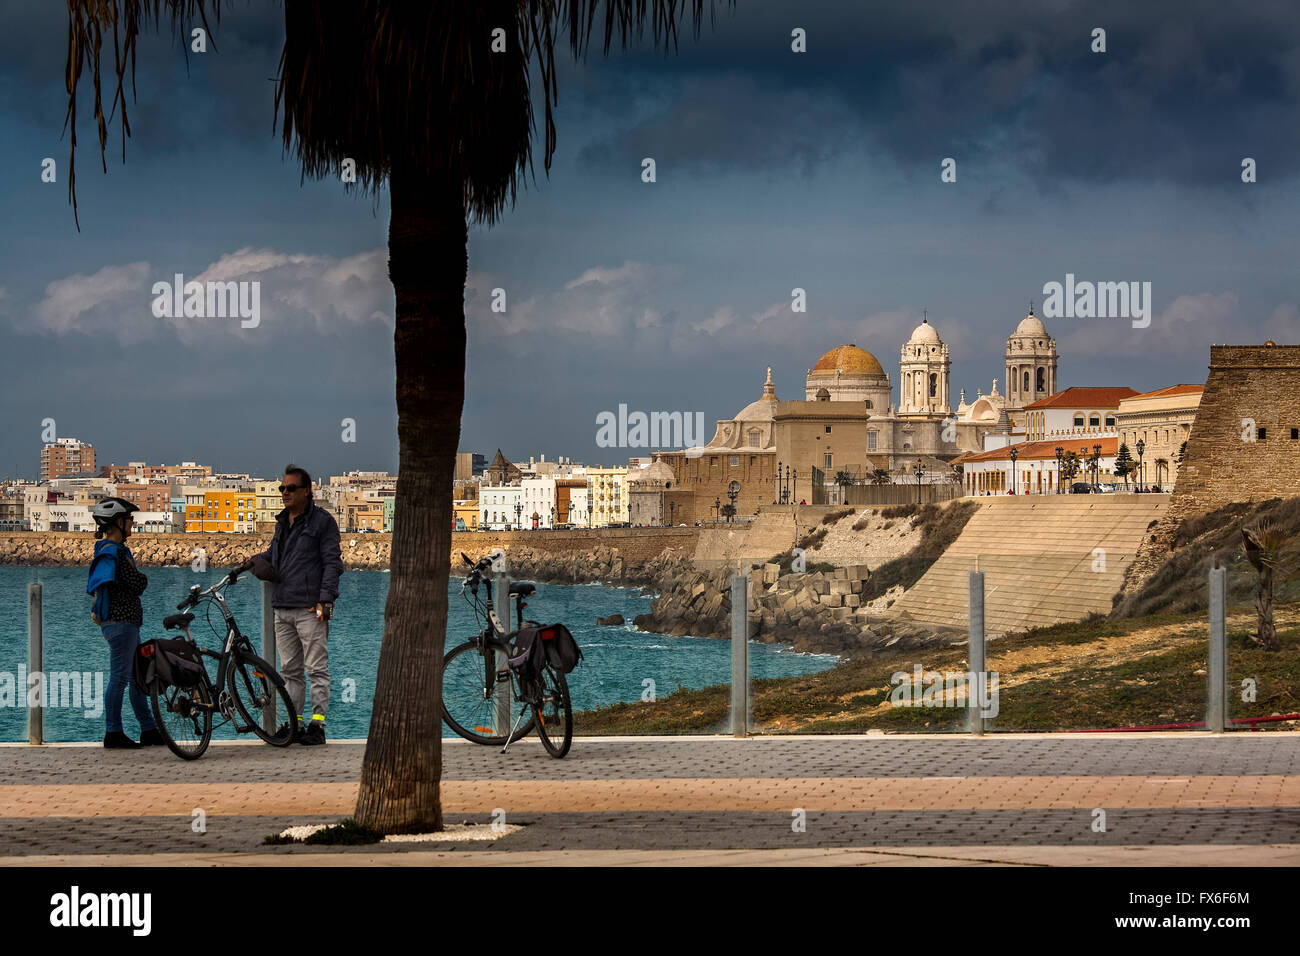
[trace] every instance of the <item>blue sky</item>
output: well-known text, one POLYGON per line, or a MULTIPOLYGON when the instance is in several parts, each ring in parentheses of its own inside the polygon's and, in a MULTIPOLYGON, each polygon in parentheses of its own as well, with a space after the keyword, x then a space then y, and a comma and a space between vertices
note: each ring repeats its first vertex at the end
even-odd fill
MULTIPOLYGON (((637 453, 596 448, 596 414, 615 409, 702 411, 710 424, 757 398, 769 364, 781 398, 800 398, 803 373, 824 351, 849 340, 876 353, 897 384, 898 350, 924 309, 951 349, 953 389, 986 390, 1001 373, 1004 340, 1048 281, 1151 281, 1155 316, 1146 330, 1120 320, 1046 319, 1061 351, 1060 383, 1153 388, 1203 380, 1211 342, 1296 341, 1297 101, 1300 90, 1300 23, 1286 4, 994 2, 855 5, 740 1, 669 57, 638 49, 561 68, 556 160, 493 229, 472 228, 467 292, 468 376, 461 449, 521 458, 544 452, 607 465, 637 453), (1258 183, 1241 183, 1242 157, 1258 161, 1258 183), (792 28, 807 30, 808 53, 790 52, 792 28), (657 183, 641 182, 641 159, 656 158, 657 183), (790 311, 792 288, 807 290, 808 312, 790 311), (490 311, 490 289, 506 289, 507 312, 490 311), (957 159, 957 182, 939 181, 943 158, 957 159), (1107 29, 1107 52, 1091 53, 1091 30, 1107 29)), ((78 129, 79 234, 67 204, 63 74, 66 14, 61 4, 6 3, 0 62, 0 247, 0 395, 8 425, 0 433, 0 473, 35 474, 43 418, 55 418, 60 434, 94 442, 102 462, 204 460, 222 469, 270 473, 292 458, 319 473, 396 466, 391 287, 386 277, 387 198, 351 195, 335 182, 305 182, 273 132, 273 79, 284 33, 278 4, 227 4, 210 52, 185 58, 170 32, 143 37, 126 164, 114 129, 103 174, 84 95, 78 129), (262 325, 252 330, 223 319, 159 320, 150 311, 152 283, 177 274, 262 281, 262 325), (57 160, 58 183, 40 183, 42 158, 57 160), (356 443, 341 442, 341 419, 356 419, 356 443)))

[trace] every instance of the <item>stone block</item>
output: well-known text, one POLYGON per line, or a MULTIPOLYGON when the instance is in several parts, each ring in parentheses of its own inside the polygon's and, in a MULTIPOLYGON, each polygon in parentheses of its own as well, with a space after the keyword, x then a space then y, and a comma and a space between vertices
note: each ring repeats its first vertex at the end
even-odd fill
POLYGON ((819 595, 827 595, 830 591, 830 586, 831 582, 825 579, 813 580, 813 588, 815 593, 819 595))
POLYGON ((835 607, 831 612, 833 620, 838 621, 848 620, 853 613, 853 609, 846 607, 835 607))
POLYGON ((864 582, 860 580, 854 580, 850 582, 851 588, 851 593, 856 594, 860 594, 862 591, 864 582))
POLYGON ((851 583, 847 580, 834 580, 829 583, 829 593, 839 595, 843 595, 851 593, 851 583))
POLYGON ((834 568, 833 575, 833 580, 847 580, 849 576, 848 573, 848 569, 844 567, 834 568))
POLYGON ((843 598, 841 594, 824 594, 820 596, 820 603, 827 606, 836 607, 841 606, 843 598))

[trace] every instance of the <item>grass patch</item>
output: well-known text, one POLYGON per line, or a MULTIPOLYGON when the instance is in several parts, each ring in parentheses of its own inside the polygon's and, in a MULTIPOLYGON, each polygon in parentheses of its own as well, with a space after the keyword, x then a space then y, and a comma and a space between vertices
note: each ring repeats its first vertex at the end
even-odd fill
POLYGON ((830 513, 824 516, 821 520, 821 524, 825 526, 832 526, 855 512, 853 508, 848 510, 830 513))
POLYGON ((893 517, 888 513, 906 509, 912 509, 906 516, 916 515, 916 526, 922 530, 922 539, 908 554, 885 563, 875 569, 863 587, 862 602, 866 603, 882 596, 892 587, 901 586, 906 589, 915 584, 955 540, 979 507, 975 502, 958 501, 943 509, 934 504, 900 506, 883 511, 882 516, 893 517))
POLYGON ((811 550, 816 548, 823 542, 827 535, 829 530, 826 526, 822 526, 802 536, 797 542, 796 547, 806 550, 811 550))
POLYGON ((1258 576, 1243 554, 1241 530, 1264 521, 1274 521, 1290 540, 1281 552, 1281 572, 1276 576, 1274 598, 1278 602, 1300 600, 1300 575, 1288 578, 1289 573, 1300 566, 1300 497, 1286 500, 1276 499, 1254 504, 1233 504, 1184 521, 1175 532, 1167 561, 1135 592, 1117 596, 1112 614, 1122 618, 1145 617, 1161 611, 1188 612, 1202 611, 1208 607, 1208 571, 1217 562, 1228 569, 1228 603, 1235 604, 1253 601, 1258 576))
MULTIPOLYGON (((1084 621, 1034 629, 990 642, 988 669, 998 670, 998 660, 1025 649, 1078 649, 1094 643, 1102 660, 1059 671, 1060 655, 1047 654, 1044 663, 1029 662, 1003 677, 999 714, 985 723, 993 731, 1067 731, 1202 721, 1206 712, 1206 676, 1195 672, 1206 669, 1205 616, 1167 612, 1143 619, 1121 620, 1095 615, 1084 621), (1115 639, 1152 627, 1162 628, 1161 640, 1193 639, 1153 653, 1147 648, 1128 657, 1115 639)), ((920 664, 928 671, 965 671, 966 649, 960 646, 932 650, 887 652, 868 659, 848 661, 821 673, 751 682, 753 726, 764 733, 860 733, 871 729, 892 732, 963 732, 968 725, 965 709, 878 706, 889 699, 892 674, 920 664)), ((575 731, 582 734, 678 734, 725 732, 729 727, 730 688, 724 685, 695 690, 679 689, 658 701, 616 705, 575 714, 575 731)), ((1236 689, 1247 676, 1257 681, 1257 701, 1245 704, 1236 690, 1229 705, 1229 717, 1252 717, 1300 711, 1300 626, 1278 630, 1283 650, 1269 653, 1250 643, 1248 627, 1229 625, 1229 680, 1236 689)))
POLYGON ((907 518, 917 513, 921 506, 916 504, 907 504, 888 507, 881 510, 880 514, 882 518, 891 519, 896 519, 907 518))

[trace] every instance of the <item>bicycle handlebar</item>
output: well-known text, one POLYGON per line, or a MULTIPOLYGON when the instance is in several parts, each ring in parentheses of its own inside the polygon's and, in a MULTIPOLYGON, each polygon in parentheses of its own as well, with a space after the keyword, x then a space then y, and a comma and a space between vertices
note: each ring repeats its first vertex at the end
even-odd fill
POLYGON ((175 606, 179 612, 198 605, 200 598, 214 594, 221 588, 236 582, 241 574, 250 569, 252 565, 252 561, 246 561, 236 567, 231 569, 223 579, 206 589, 200 590, 197 585, 193 586, 186 598, 175 606))

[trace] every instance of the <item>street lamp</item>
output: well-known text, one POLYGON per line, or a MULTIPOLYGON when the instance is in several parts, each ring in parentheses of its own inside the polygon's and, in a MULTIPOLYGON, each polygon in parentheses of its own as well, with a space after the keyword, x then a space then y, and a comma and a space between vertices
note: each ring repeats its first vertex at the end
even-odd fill
POLYGON ((1142 461, 1145 447, 1145 440, 1139 439, 1136 444, 1136 449, 1139 456, 1139 474, 1138 487, 1140 491, 1144 480, 1144 469, 1142 461))
POLYGON ((777 464, 775 483, 776 485, 776 500, 784 504, 784 489, 782 481, 782 475, 783 463, 779 460, 777 464))
POLYGON ((720 497, 715 496, 715 503, 714 507, 715 513, 715 524, 720 521, 720 510, 721 506, 720 497))
POLYGON ((732 510, 729 516, 729 521, 734 521, 735 513, 735 503, 739 493, 739 488, 734 482, 729 486, 728 495, 732 510))
POLYGON ((917 482, 918 496, 917 503, 921 505, 921 482, 926 472, 918 459, 913 466, 913 472, 916 477, 917 482))
POLYGON ((1101 454, 1101 445, 1096 443, 1093 447, 1094 451, 1093 460, 1093 480, 1094 488, 1099 482, 1099 466, 1101 454))
POLYGON ((669 504, 670 514, 670 525, 674 527, 676 526, 675 519, 675 500, 670 500, 669 504))
POLYGON ((1012 464, 1012 471, 1013 483, 1012 494, 1016 494, 1017 483, 1016 462, 1019 454, 1018 449, 1013 446, 1009 449, 1009 454, 1012 464))
POLYGON ((1058 464, 1058 468, 1056 477, 1057 489, 1058 494, 1062 494, 1062 462, 1064 451, 1063 447, 1057 445, 1055 452, 1058 464))
POLYGON ((521 522, 521 516, 523 508, 522 503, 518 502, 515 507, 516 513, 516 517, 515 530, 518 530, 521 522))
POLYGON ((552 504, 550 507, 550 525, 553 530, 555 523, 555 508, 552 504))

